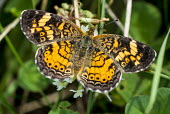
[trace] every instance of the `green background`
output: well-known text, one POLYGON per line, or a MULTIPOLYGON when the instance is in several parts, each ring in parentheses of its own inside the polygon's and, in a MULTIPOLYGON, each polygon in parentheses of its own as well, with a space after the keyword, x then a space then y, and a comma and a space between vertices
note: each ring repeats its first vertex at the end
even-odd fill
MULTIPOLYGON (((77 90, 79 83, 75 81, 67 86, 67 88, 60 91, 57 91, 51 80, 46 78, 39 73, 34 62, 35 53, 38 47, 29 42, 22 32, 18 22, 0 42, 0 47, 1 51, 0 58, 0 114, 13 113, 29 113, 27 114, 38 113, 44 114, 62 113, 68 114, 75 113, 79 113, 83 114, 88 113, 102 113, 109 114, 107 113, 120 114, 142 114, 146 112, 148 104, 152 101, 155 101, 154 104, 150 103, 152 108, 150 111, 151 114, 170 114, 169 108, 170 104, 170 61, 170 40, 167 35, 170 22, 170 1, 166 0, 133 0, 132 7, 130 29, 129 33, 132 38, 141 42, 145 43, 155 49, 158 54, 158 56, 149 69, 153 72, 141 72, 133 74, 123 74, 123 79, 117 88, 110 92, 111 103, 104 94, 93 93, 84 91, 83 97, 73 98, 74 93, 69 91, 71 89, 77 90), (150 97, 150 95, 154 94, 157 93, 157 97, 150 97)), ((62 3, 73 5, 73 1, 69 0, 1 0, 0 7, 0 35, 6 31, 6 27, 16 19, 20 17, 21 12, 26 9, 37 9, 41 10, 43 5, 44 5, 46 11, 53 13, 57 12, 54 8, 55 4, 62 9, 62 3), (43 1, 48 1, 46 6, 43 1)), ((126 9, 126 0, 105 0, 120 21, 124 26, 126 9)), ((103 10, 101 0, 81 0, 82 5, 81 10, 88 10, 95 15, 93 18, 100 19, 101 13, 105 8, 103 10)), ((105 9, 105 17, 110 19, 109 22, 105 22, 106 26, 104 26, 103 33, 124 35, 116 24, 117 23, 106 24, 114 20, 112 19, 105 9)))

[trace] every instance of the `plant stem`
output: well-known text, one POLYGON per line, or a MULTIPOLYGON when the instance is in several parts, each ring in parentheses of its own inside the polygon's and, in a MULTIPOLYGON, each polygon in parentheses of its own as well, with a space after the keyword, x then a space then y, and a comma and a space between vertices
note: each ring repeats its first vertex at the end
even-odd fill
POLYGON ((125 23, 124 36, 128 37, 129 35, 130 22, 131 16, 132 2, 132 0, 127 0, 126 14, 125 23))
POLYGON ((87 113, 85 114, 90 114, 91 108, 92 110, 93 102, 92 104, 93 98, 93 92, 90 91, 89 94, 87 107, 87 113))
MULTIPOLYGON (((102 2, 101 14, 100 19, 104 18, 105 16, 105 8, 106 0, 101 0, 102 2)), ((100 22, 100 28, 99 26, 100 30, 99 28, 99 34, 102 34, 103 32, 103 27, 104 23, 102 22, 100 22)))
MULTIPOLYGON (((23 65, 23 63, 15 48, 12 43, 9 37, 7 36, 5 36, 5 39, 9 47, 16 58, 20 65, 23 65)), ((3 28, 0 22, 0 31, 3 31, 3 28)))

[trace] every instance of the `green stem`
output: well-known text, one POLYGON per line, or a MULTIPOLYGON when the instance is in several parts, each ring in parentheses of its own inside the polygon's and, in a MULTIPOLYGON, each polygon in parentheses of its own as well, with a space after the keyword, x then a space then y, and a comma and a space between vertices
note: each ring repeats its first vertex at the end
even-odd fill
MULTIPOLYGON (((162 74, 159 75, 163 78, 170 80, 170 76, 160 73, 162 74)), ((149 70, 149 74, 150 73, 154 74, 155 71, 149 70)), ((146 70, 146 72, 147 72, 147 71, 146 70)))
POLYGON ((93 95, 94 93, 90 91, 89 94, 87 107, 87 113, 85 114, 90 114, 91 108, 92 110, 93 102, 92 104, 93 99, 93 95))
MULTIPOLYGON (((10 49, 16 58, 20 65, 23 65, 23 63, 15 48, 12 43, 9 37, 7 36, 5 36, 5 39, 10 49)), ((3 31, 3 28, 0 22, 0 31, 3 31)))
MULTIPOLYGON (((102 2, 102 6, 100 19, 104 18, 105 16, 105 8, 106 0, 101 0, 102 2)), ((99 34, 102 34, 103 32, 103 27, 104 23, 102 22, 100 22, 100 25, 99 34)))
POLYGON ((45 101, 52 110, 52 105, 51 104, 47 98, 43 91, 39 90, 41 91, 39 91, 40 93, 43 97, 45 101))
POLYGON ((32 0, 32 8, 35 9, 35 2, 36 1, 32 0))
POLYGON ((52 109, 56 109, 58 105, 60 100, 61 100, 61 92, 58 92, 57 96, 59 97, 56 97, 56 99, 52 107, 52 109))
POLYGON ((101 0, 98 0, 98 17, 100 17, 101 5, 101 0))
POLYGON ((166 75, 161 73, 160 76, 166 79, 170 80, 170 76, 166 75))

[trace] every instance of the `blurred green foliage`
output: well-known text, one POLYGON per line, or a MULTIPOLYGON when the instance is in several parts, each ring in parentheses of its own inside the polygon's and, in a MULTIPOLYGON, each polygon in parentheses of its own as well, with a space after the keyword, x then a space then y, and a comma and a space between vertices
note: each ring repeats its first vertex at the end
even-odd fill
MULTIPOLYGON (((153 108, 150 113, 151 114, 169 114, 170 112, 169 107, 170 109, 170 89, 168 88, 160 88, 158 91, 157 98, 153 108)), ((139 96, 135 97, 132 99, 131 100, 126 106, 125 113, 128 114, 144 114, 147 106, 148 105, 149 97, 150 96, 139 96)))
POLYGON ((146 2, 134 2, 132 9, 131 24, 130 32, 132 36, 133 37, 137 40, 142 42, 149 43, 153 42, 160 29, 161 23, 161 15, 159 10, 158 9, 158 8, 151 4, 146 2))
MULTIPOLYGON (((1 55, 0 60, 0 114, 9 113, 20 113, 21 109, 20 107, 24 105, 33 101, 39 102, 39 99, 48 97, 52 93, 56 92, 55 86, 54 88, 51 82, 39 73, 35 64, 34 63, 34 58, 37 47, 30 43, 27 39, 23 34, 18 23, 16 27, 11 30, 7 35, 9 40, 5 36, 0 42, 1 55), (11 47, 9 45, 10 41, 22 61, 21 64, 14 54, 11 47)), ((123 79, 120 83, 118 87, 110 93, 110 95, 113 101, 111 103, 104 95, 100 94, 93 94, 93 101, 91 105, 91 113, 111 113, 124 114, 122 113, 131 114, 142 114, 145 112, 149 99, 153 76, 153 73, 143 72, 133 74, 123 74, 123 79)), ((170 22, 169 23, 170 17, 169 12, 168 5, 170 5, 170 1, 166 0, 133 0, 132 9, 130 28, 130 34, 134 39, 147 44, 152 47, 159 53, 162 43, 169 28, 170 22)), ((6 26, 13 22, 15 18, 19 18, 22 10, 35 8, 37 9, 41 9, 43 2, 39 0, 2 0, 0 6, 0 23, 3 28, 0 29, 0 34, 4 32, 6 26)), ((63 97, 72 93, 68 91, 59 91, 59 95, 58 100, 53 102, 57 107, 52 109, 50 106, 42 106, 38 109, 26 113, 36 113, 37 110, 43 113, 49 112, 50 114, 57 113, 71 113, 75 114, 80 113, 86 113, 88 105, 87 100, 89 97, 87 93, 84 93, 83 98, 74 99, 73 96, 65 98, 68 101, 61 102, 63 97)), ((152 113, 166 114, 170 113, 168 109, 169 109, 170 103, 169 99, 170 93, 169 87, 170 87, 169 79, 161 78, 160 82, 159 87, 163 87, 158 90, 158 95, 155 103, 151 112, 152 113)), ((107 0, 106 3, 111 3, 110 7, 124 25, 126 2, 123 0, 107 0)), ((100 0, 81 0, 82 4, 82 9, 91 11, 87 13, 93 14, 98 20, 100 18, 99 13, 101 12, 99 6, 100 0)), ((170 76, 170 44, 170 39, 168 39, 166 48, 165 53, 163 66, 162 73, 170 76)), ((60 8, 62 3, 73 4, 71 0, 47 0, 46 11, 57 13, 53 6, 58 5, 60 8)), ((114 23, 104 26, 104 33, 113 34, 122 34, 119 27, 114 23)), ((154 71, 156 63, 152 63, 154 64, 149 68, 154 71)), ((110 18, 110 21, 113 21, 106 11, 105 17, 110 18)), ((77 83, 75 82, 73 84, 77 89, 77 83)))
POLYGON ((18 80, 17 78, 18 85, 25 89, 25 90, 33 92, 37 92, 42 90, 46 88, 49 83, 48 84, 48 80, 37 71, 37 67, 36 67, 34 62, 32 60, 30 61, 26 61, 23 66, 19 69, 18 80))
POLYGON ((80 114, 77 112, 75 112, 71 110, 67 109, 71 104, 67 101, 63 101, 61 102, 60 102, 57 109, 54 109, 49 112, 49 114, 80 114))

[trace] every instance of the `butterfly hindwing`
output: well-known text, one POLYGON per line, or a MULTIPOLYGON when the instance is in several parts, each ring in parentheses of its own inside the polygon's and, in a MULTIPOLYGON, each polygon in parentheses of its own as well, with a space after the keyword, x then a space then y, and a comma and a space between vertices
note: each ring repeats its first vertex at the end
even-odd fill
POLYGON ((116 87, 119 83, 121 79, 121 73, 117 66, 115 64, 113 60, 107 55, 103 52, 98 49, 93 47, 93 49, 88 51, 88 53, 86 57, 87 58, 85 62, 85 63, 80 71, 77 76, 78 81, 82 84, 87 88, 93 91, 101 92, 104 93, 110 91, 116 87))
POLYGON ((70 41, 58 41, 60 42, 55 42, 51 44, 44 46, 41 47, 37 50, 35 60, 36 60, 36 64, 40 72, 44 75, 50 78, 55 79, 63 80, 67 78, 73 78, 74 76, 74 72, 73 57, 75 52, 74 49, 74 43, 70 41))

